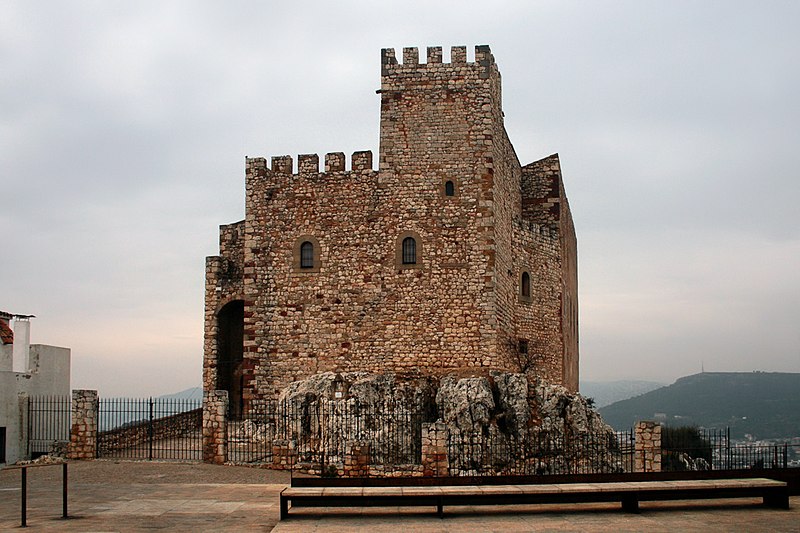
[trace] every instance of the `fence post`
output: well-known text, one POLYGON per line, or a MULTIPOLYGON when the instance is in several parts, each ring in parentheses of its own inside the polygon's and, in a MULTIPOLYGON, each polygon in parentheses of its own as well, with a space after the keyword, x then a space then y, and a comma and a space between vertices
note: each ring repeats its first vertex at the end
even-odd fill
POLYGON ((661 472, 661 425, 651 421, 640 421, 635 424, 634 457, 634 472, 661 472))
POLYGON ((153 425, 154 416, 153 415, 153 398, 149 396, 149 406, 148 429, 148 450, 149 460, 153 460, 153 442, 154 438, 153 425))
MULTIPOLYGON (((18 397, 18 401, 20 417, 19 436, 19 445, 17 449, 19 457, 6 457, 13 461, 21 459, 32 459, 31 453, 32 419, 31 414, 33 398, 26 393, 20 393, 18 397)), ((8 455, 14 456, 14 452, 8 455)), ((10 444, 7 441, 6 445, 10 444)))
POLYGON ((732 457, 730 442, 730 428, 729 425, 726 429, 726 469, 731 469, 732 457))
POLYGON ((202 428, 203 446, 203 460, 208 463, 223 464, 227 459, 227 422, 226 417, 228 401, 228 392, 224 390, 205 390, 203 397, 203 424, 202 428))
POLYGON ((447 444, 449 435, 446 425, 442 422, 434 422, 422 425, 422 456, 423 476, 445 476, 449 475, 449 465, 448 448, 447 444))
POLYGON ((72 420, 68 453, 69 459, 95 459, 97 452, 98 395, 96 390, 72 390, 72 420))

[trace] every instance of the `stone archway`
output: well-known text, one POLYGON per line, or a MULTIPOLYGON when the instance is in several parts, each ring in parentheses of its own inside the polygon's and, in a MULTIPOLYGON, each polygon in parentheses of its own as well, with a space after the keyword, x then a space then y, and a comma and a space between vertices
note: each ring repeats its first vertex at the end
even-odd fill
POLYGON ((217 315, 217 389, 229 391, 228 416, 231 419, 240 419, 243 409, 243 347, 244 325, 244 302, 240 300, 233 300, 222 307, 217 315))

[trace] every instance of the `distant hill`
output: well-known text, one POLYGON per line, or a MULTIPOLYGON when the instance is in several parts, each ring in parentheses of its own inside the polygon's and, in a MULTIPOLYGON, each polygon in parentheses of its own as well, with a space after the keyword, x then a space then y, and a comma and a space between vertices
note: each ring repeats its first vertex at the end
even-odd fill
POLYGON ((661 383, 649 381, 619 380, 615 381, 600 382, 588 381, 580 383, 580 391, 583 396, 594 398, 596 407, 603 407, 618 401, 623 400, 646 393, 659 388, 666 386, 666 383, 661 383))
POLYGON ((629 399, 616 402, 599 410, 604 419, 615 428, 621 430, 629 428, 638 420, 656 420, 672 425, 694 425, 706 427, 731 428, 731 436, 738 439, 749 433, 758 439, 780 438, 800 436, 800 373, 779 373, 753 372, 749 373, 702 373, 681 378, 671 385, 629 399))
POLYGON ((192 387, 179 392, 159 396, 159 398, 180 399, 198 400, 202 400, 203 396, 203 392, 202 387, 192 387))

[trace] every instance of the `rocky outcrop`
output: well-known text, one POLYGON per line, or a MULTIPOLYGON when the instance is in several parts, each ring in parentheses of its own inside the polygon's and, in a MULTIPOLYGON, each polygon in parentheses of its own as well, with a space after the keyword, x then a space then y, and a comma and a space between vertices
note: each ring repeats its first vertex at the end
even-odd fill
POLYGON ((565 387, 528 382, 524 374, 493 372, 488 376, 462 378, 444 377, 436 397, 439 416, 450 430, 450 467, 454 474, 473 474, 489 471, 533 474, 584 471, 619 471, 621 467, 614 432, 579 394, 570 392, 565 387))
MULTIPOLYGON (((295 442, 298 450, 309 449, 309 455, 324 453, 329 460, 342 460, 349 441, 369 442, 374 461, 399 461, 413 463, 420 459, 422 425, 439 420, 448 432, 449 466, 452 475, 483 473, 518 473, 523 474, 610 471, 621 470, 615 435, 583 397, 560 386, 529 382, 524 374, 491 371, 490 375, 465 377, 444 376, 437 382, 431 379, 404 380, 392 373, 376 374, 357 372, 336 374, 329 372, 293 383, 281 393, 279 404, 287 413, 277 418, 275 433, 295 442)), ((248 427, 246 431, 255 432, 257 428, 248 427)))

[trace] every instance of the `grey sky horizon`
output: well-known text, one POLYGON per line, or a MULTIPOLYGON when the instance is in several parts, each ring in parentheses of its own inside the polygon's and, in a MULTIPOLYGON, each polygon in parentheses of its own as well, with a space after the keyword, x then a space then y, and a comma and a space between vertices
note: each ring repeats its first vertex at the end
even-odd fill
POLYGON ((378 159, 380 48, 412 46, 443 46, 447 61, 450 47, 489 44, 502 73, 505 126, 522 165, 558 152, 578 238, 581 380, 639 379, 666 382, 701 371, 800 371, 800 62, 799 3, 774 1, 572 2, 304 2, 232 2, 0 1, 0 310, 33 314, 32 342, 72 348, 72 387, 98 389, 102 395, 159 395, 199 385, 202 367, 204 258, 218 253, 218 226, 244 218, 244 157, 372 150, 378 159))

